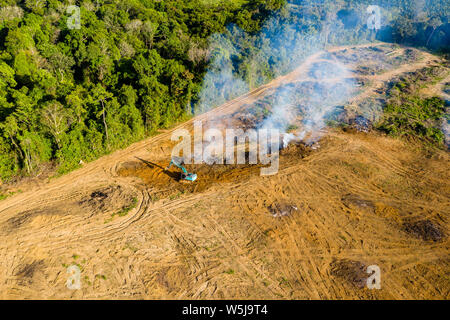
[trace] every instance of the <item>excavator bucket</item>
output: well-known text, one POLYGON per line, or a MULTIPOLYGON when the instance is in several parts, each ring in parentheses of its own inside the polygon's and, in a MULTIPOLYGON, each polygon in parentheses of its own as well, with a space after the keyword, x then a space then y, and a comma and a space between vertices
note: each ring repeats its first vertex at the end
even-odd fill
POLYGON ((197 178, 197 174, 193 173, 189 173, 186 175, 187 174, 182 174, 182 180, 188 181, 191 182, 195 181, 197 178))

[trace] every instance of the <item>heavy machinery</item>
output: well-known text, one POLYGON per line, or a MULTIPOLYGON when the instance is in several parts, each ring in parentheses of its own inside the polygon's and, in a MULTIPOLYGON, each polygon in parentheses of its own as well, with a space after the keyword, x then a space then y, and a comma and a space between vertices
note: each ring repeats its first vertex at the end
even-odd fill
POLYGON ((171 161, 168 167, 164 168, 167 170, 172 166, 172 164, 176 166, 182 170, 183 172, 181 175, 181 180, 184 181, 192 182, 196 180, 197 178, 197 174, 193 173, 188 173, 188 172, 183 165, 184 161, 183 158, 179 157, 172 157, 171 161))

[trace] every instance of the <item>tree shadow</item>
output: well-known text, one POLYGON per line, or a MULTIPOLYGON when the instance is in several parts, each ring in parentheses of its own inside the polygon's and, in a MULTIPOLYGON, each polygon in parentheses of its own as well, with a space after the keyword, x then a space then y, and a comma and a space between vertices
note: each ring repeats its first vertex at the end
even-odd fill
POLYGON ((138 157, 134 157, 152 169, 157 168, 161 169, 163 172, 165 174, 171 178, 177 181, 179 181, 181 178, 181 173, 179 172, 172 172, 167 170, 163 167, 159 165, 146 160, 142 159, 138 157))

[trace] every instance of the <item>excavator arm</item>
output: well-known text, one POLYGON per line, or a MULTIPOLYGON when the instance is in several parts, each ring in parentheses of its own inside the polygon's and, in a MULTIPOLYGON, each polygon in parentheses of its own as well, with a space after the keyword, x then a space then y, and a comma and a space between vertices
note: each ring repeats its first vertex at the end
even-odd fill
POLYGON ((172 160, 169 165, 166 169, 166 170, 171 169, 169 168, 173 165, 172 164, 176 166, 182 170, 186 175, 188 174, 187 170, 184 167, 184 166, 179 163, 175 162, 177 161, 172 160))

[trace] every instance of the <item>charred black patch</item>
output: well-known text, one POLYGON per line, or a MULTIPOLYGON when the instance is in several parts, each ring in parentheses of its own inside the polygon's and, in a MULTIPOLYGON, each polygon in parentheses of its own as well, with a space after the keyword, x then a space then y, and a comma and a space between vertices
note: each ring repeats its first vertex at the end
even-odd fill
POLYGON ((283 203, 275 202, 268 207, 269 212, 271 213, 273 217, 277 218, 286 216, 290 216, 290 215, 298 210, 297 206, 287 203, 283 203))
POLYGON ((347 194, 341 198, 341 200, 344 204, 346 207, 350 208, 354 207, 366 210, 370 210, 372 211, 376 208, 373 202, 369 200, 363 199, 360 196, 352 194, 347 194))
POLYGON ((45 267, 44 261, 42 260, 38 260, 27 264, 23 264, 19 266, 18 270, 15 275, 19 278, 19 283, 22 285, 28 285, 32 283, 32 279, 35 274, 40 271, 45 267))

